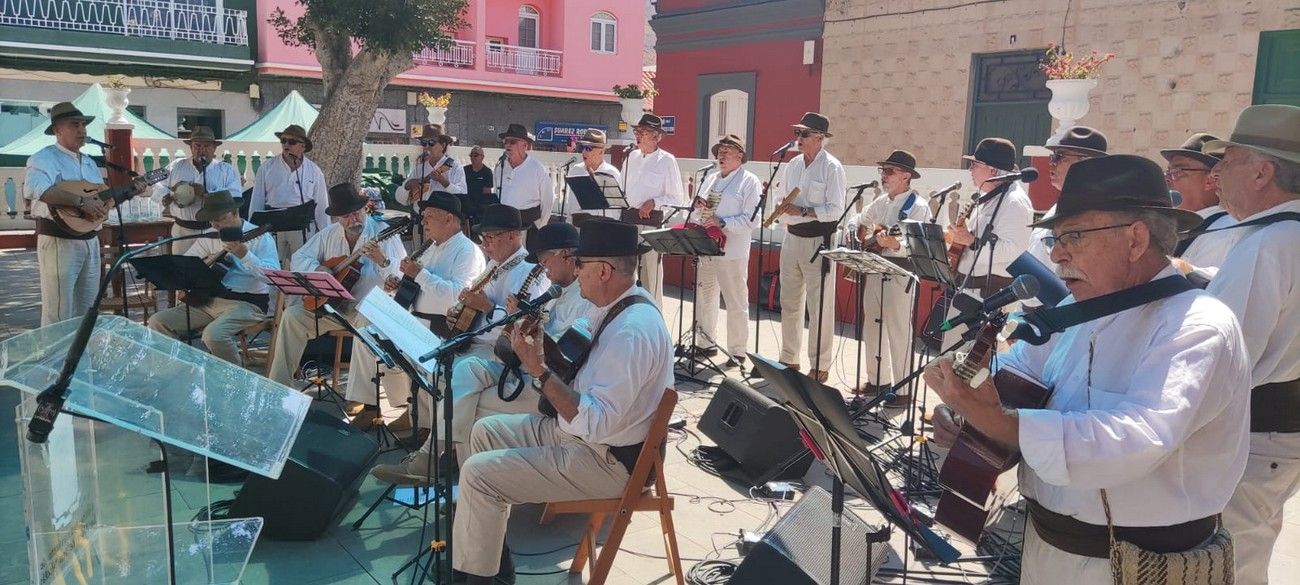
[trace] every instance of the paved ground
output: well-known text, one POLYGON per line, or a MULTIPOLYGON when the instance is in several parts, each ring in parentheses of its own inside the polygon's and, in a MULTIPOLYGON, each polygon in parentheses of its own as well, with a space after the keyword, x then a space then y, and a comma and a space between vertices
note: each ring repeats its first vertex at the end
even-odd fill
MULTIPOLYGON (((308 542, 275 542, 263 538, 254 550, 241 582, 283 584, 335 583, 358 584, 391 583, 390 575, 419 548, 422 514, 386 503, 356 532, 349 526, 386 487, 367 475, 357 500, 342 523, 319 540, 308 542)), ((691 462, 689 455, 701 442, 711 443, 698 432, 697 423, 714 392, 714 387, 684 380, 678 386, 682 398, 677 412, 688 420, 685 431, 672 433, 667 454, 667 482, 676 499, 675 522, 685 570, 706 559, 739 560, 735 545, 739 530, 766 530, 791 509, 793 503, 752 498, 748 486, 724 480, 691 462)), ((539 507, 522 506, 512 514, 509 539, 523 584, 580 583, 564 574, 582 529, 579 518, 561 518, 546 526, 538 526, 539 507)), ((0 424, 0 585, 27 582, 28 570, 21 481, 17 453, 17 426, 0 424)), ((4 283, 0 304, 0 339, 37 326, 39 318, 34 254, 27 252, 0 252, 0 282, 4 283)), ((636 514, 615 564, 611 585, 670 583, 656 515, 636 514)), ((1008 582, 1015 578, 986 578, 996 568, 1015 574, 1014 562, 995 566, 973 561, 945 567, 927 565, 908 552, 910 582, 922 582, 921 575, 954 583, 1008 582)), ((1288 582, 1300 569, 1300 507, 1294 502, 1287 515, 1287 533, 1279 546, 1272 569, 1275 583, 1288 582)), ((209 499, 196 481, 179 477, 174 487, 174 517, 186 520, 209 499)), ((836 339, 837 364, 831 383, 848 388, 855 378, 857 345, 843 334, 836 339)), ((877 576, 877 582, 901 582, 897 574, 905 549, 902 533, 893 531, 886 570, 877 576)), ((829 526, 822 522, 797 545, 829 555, 829 526)), ((895 433, 883 433, 885 441, 870 444, 877 454, 895 462, 905 441, 895 433)), ((769 318, 760 326, 761 354, 774 354, 780 325, 769 318)), ((861 500, 850 494, 848 506, 866 522, 878 525, 882 518, 861 500)), ((999 524, 1015 545, 1023 518, 1012 509, 999 524)), ((815 462, 801 483, 830 486, 825 468, 815 462)), ((678 311, 692 309, 673 300, 665 308, 670 328, 675 332, 678 311)), ((0 392, 0 411, 11 412, 18 399, 15 392, 0 392)), ((210 498, 215 501, 231 496, 232 486, 214 486, 210 498)), ((862 427, 881 437, 878 425, 866 424, 862 427)), ((388 453, 382 460, 398 460, 400 453, 388 453)), ((971 548, 954 539, 959 549, 969 553, 971 548)), ((409 571, 399 582, 409 582, 409 571)))

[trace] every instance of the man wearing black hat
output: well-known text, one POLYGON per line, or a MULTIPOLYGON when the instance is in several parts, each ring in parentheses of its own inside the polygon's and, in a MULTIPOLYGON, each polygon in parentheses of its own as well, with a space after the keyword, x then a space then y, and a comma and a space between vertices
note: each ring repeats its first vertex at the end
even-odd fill
MULTIPOLYGON (((232 241, 225 242, 219 239, 198 239, 182 254, 207 260, 227 251, 223 264, 229 269, 220 281, 224 289, 205 301, 198 303, 188 302, 157 312, 148 319, 147 327, 178 339, 187 339, 189 330, 201 330, 203 342, 212 354, 234 364, 241 365, 238 338, 240 331, 264 320, 269 307, 270 286, 262 271, 280 269, 273 237, 263 234, 247 242, 232 241)), ((208 222, 212 233, 224 228, 239 227, 246 233, 257 227, 238 216, 239 202, 233 199, 228 191, 216 191, 206 197, 195 214, 196 220, 208 222)))
POLYGON ((583 296, 597 306, 591 317, 597 328, 591 353, 572 381, 565 381, 546 368, 541 355, 540 328, 536 320, 526 320, 513 332, 512 345, 525 371, 534 378, 533 387, 554 406, 557 416, 503 415, 484 418, 475 424, 470 442, 471 455, 461 468, 458 506, 453 523, 453 567, 467 584, 513 583, 514 570, 509 551, 504 546, 507 521, 513 504, 616 497, 623 491, 664 391, 673 386, 672 341, 659 311, 644 289, 635 286, 637 258, 644 250, 635 226, 618 221, 594 218, 582 224, 577 252, 578 282, 583 296))
POLYGON ((442 132, 442 126, 435 124, 425 124, 419 140, 422 151, 410 177, 395 196, 397 201, 404 205, 415 205, 410 199, 410 194, 422 190, 425 198, 435 191, 453 194, 463 198, 468 192, 464 168, 448 155, 448 150, 455 140, 442 132))
MULTIPOLYGON (((908 374, 912 354, 911 315, 913 292, 906 279, 869 274, 862 281, 862 321, 865 325, 861 335, 870 343, 880 342, 876 350, 880 360, 873 367, 870 359, 866 370, 868 380, 860 392, 873 395, 879 388, 891 386, 908 374)), ((928 221, 932 215, 927 200, 911 187, 912 180, 921 176, 916 169, 916 159, 909 151, 897 150, 878 163, 885 193, 876 198, 857 216, 849 222, 848 229, 862 241, 874 236, 882 256, 906 258, 905 238, 889 234, 889 230, 904 220, 928 221)), ((899 394, 892 404, 910 404, 910 396, 899 394)))
POLYGON ((796 188, 800 190, 794 201, 779 208, 787 233, 781 247, 780 263, 782 339, 780 361, 798 370, 805 310, 810 317, 808 357, 811 363, 809 375, 820 381, 827 380, 832 361, 835 314, 835 289, 829 262, 815 254, 836 230, 845 206, 846 179, 842 164, 824 148, 831 135, 828 118, 818 113, 808 112, 793 126, 797 148, 800 154, 787 165, 781 189, 787 193, 796 188))
MULTIPOLYGON (((1090 158, 1105 156, 1108 144, 1106 137, 1100 131, 1084 126, 1072 126, 1066 130, 1065 134, 1057 143, 1045 145, 1052 154, 1049 159, 1050 166, 1049 179, 1055 189, 1060 190, 1070 167, 1076 162, 1090 158)), ((1038 228, 1032 231, 1029 252, 1046 266, 1050 268, 1054 266, 1050 260, 1050 251, 1042 242, 1042 238, 1050 236, 1050 229, 1038 228)), ((1043 216, 1050 217, 1055 213, 1056 207, 1054 204, 1043 216)))
MULTIPOLYGON (((333 272, 323 265, 328 259, 349 255, 359 250, 365 252, 357 261, 361 276, 349 292, 358 300, 384 282, 387 276, 397 274, 400 260, 406 255, 399 238, 391 237, 381 242, 372 241, 387 226, 382 221, 371 217, 364 211, 368 200, 351 183, 342 183, 329 188, 329 205, 323 210, 336 221, 316 233, 291 257, 290 269, 297 272, 312 271, 333 272)), ((282 312, 274 341, 274 356, 267 377, 286 386, 291 385, 305 346, 312 337, 343 327, 331 319, 319 319, 296 300, 282 312)), ((359 352, 353 354, 350 367, 357 367, 359 356, 359 352)), ((355 317, 355 310, 344 312, 350 319, 355 317)))
POLYGON ((1012 181, 994 181, 993 177, 1017 170, 1015 144, 1004 138, 985 138, 978 143, 974 153, 962 157, 971 162, 969 170, 973 183, 977 186, 979 200, 965 225, 954 224, 949 231, 952 243, 967 246, 958 262, 959 284, 964 280, 964 288, 988 295, 1011 282, 1007 268, 1019 255, 1029 249, 1032 231, 1029 225, 1033 220, 1033 207, 1023 183, 1012 181), (993 229, 986 240, 985 233, 991 222, 993 229))
POLYGON ((1107 525, 1113 525, 1116 539, 1165 554, 1200 548, 1215 558, 1169 578, 1170 583, 1229 583, 1223 572, 1231 553, 1210 539, 1246 460, 1249 356, 1239 327, 1225 304, 1189 284, 1167 260, 1180 231, 1200 221, 1196 214, 1174 208, 1158 164, 1138 156, 1116 155, 1079 161, 1066 177, 1056 215, 1034 225, 1052 229, 1052 256, 1080 311, 1096 308, 1038 345, 1022 341, 996 359, 996 368, 1025 374, 1053 389, 1045 408, 1006 409, 991 378, 973 388, 954 371, 952 357, 928 367, 923 379, 945 402, 935 412, 935 437, 940 444, 950 444, 957 433, 953 412, 993 440, 1020 450, 1019 487, 1028 502, 1029 519, 1023 549, 1021 583, 1053 583, 1106 584, 1113 583, 1107 525), (1192 575, 1192 571, 1214 571, 1218 576, 1192 575))
POLYGON ((1181 240, 1176 255, 1193 267, 1213 276, 1244 231, 1236 229, 1221 230, 1237 222, 1219 203, 1219 187, 1217 179, 1211 169, 1221 160, 1222 156, 1204 152, 1204 146, 1208 141, 1219 140, 1216 136, 1206 133, 1196 133, 1191 136, 1178 148, 1160 150, 1161 154, 1168 162, 1165 173, 1166 180, 1170 188, 1181 195, 1180 208, 1195 212, 1203 218, 1202 224, 1181 240), (1217 230, 1211 233, 1200 234, 1209 230, 1217 230))
POLYGON ((505 150, 505 159, 498 165, 496 173, 500 191, 500 203, 519 210, 523 224, 539 228, 548 222, 555 197, 554 183, 548 170, 537 158, 528 155, 535 141, 534 136, 521 125, 511 123, 505 132, 498 135, 502 140, 505 150))
MULTIPOLYGON (((459 199, 450 194, 436 193, 419 202, 423 231, 427 247, 418 258, 402 257, 399 266, 400 273, 387 276, 383 285, 385 291, 394 292, 404 276, 414 279, 421 289, 411 308, 415 315, 443 315, 448 311, 458 294, 483 272, 486 264, 482 252, 461 230, 462 213, 459 199)), ((364 419, 379 414, 372 411, 376 402, 374 378, 379 364, 364 345, 354 345, 353 352, 361 352, 361 358, 354 360, 349 375, 346 397, 351 403, 346 406, 347 413, 364 419), (371 413, 364 413, 365 408, 372 408, 371 413)), ((399 368, 384 371, 383 385, 390 411, 401 412, 410 400, 410 380, 399 368)), ((419 394, 421 434, 427 432, 432 418, 427 395, 419 394)), ((386 412, 382 415, 389 420, 395 417, 386 412)))
MULTIPOLYGON (((170 205, 170 211, 174 219, 171 235, 175 237, 203 232, 208 229, 208 222, 197 219, 196 215, 203 203, 202 196, 191 202, 177 201, 174 194, 180 186, 207 194, 226 192, 239 204, 243 191, 241 176, 231 164, 216 157, 216 149, 221 143, 208 126, 195 126, 185 142, 191 149, 189 157, 176 159, 168 168, 169 175, 167 180, 154 186, 150 195, 160 198, 163 204, 170 205)), ((172 253, 183 254, 197 239, 172 243, 172 253)))
MULTIPOLYGON (((630 207, 635 209, 639 218, 648 221, 655 210, 661 211, 670 206, 684 206, 687 202, 683 183, 675 156, 658 146, 664 135, 662 118, 652 113, 644 113, 633 130, 637 148, 628 153, 623 166, 623 186, 630 207)), ((639 276, 640 284, 649 291, 656 303, 662 303, 662 267, 658 252, 651 250, 642 258, 639 276)), ((655 226, 639 226, 641 230, 655 226)))
POLYGON ((277 232, 276 238, 282 262, 287 264, 291 255, 301 247, 306 237, 327 227, 330 221, 325 209, 330 204, 325 176, 318 165, 305 156, 314 147, 305 130, 300 125, 293 124, 275 134, 282 146, 282 155, 265 161, 258 168, 251 196, 249 213, 278 209, 285 209, 314 203, 314 224, 304 232, 277 232))

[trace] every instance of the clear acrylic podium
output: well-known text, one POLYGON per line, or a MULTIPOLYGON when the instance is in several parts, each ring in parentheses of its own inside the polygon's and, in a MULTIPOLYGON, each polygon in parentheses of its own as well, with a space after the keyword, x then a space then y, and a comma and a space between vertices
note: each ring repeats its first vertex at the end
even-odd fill
MULTIPOLYGON (((147 465, 159 456, 156 440, 168 445, 168 452, 186 451, 276 479, 281 472, 310 405, 309 397, 123 318, 100 316, 70 387, 65 409, 103 422, 62 414, 44 445, 21 439, 35 409, 35 395, 55 381, 80 320, 75 318, 0 341, 0 381, 29 394, 17 408, 32 584, 167 584, 169 576, 166 493, 163 475, 146 473, 147 465)), ((179 506, 171 527, 177 583, 238 583, 260 531, 262 519, 192 520, 185 506, 179 506)), ((171 493, 196 508, 212 503, 204 464, 198 477, 174 478, 171 493)))

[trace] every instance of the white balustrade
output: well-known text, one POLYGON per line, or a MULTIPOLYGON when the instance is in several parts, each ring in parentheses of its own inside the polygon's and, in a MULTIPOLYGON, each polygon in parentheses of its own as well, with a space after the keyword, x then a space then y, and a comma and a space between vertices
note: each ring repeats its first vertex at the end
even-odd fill
POLYGON ((445 48, 432 49, 428 48, 416 53, 413 58, 416 66, 435 66, 472 69, 475 64, 476 43, 472 41, 455 40, 452 45, 445 48))
POLYGON ((528 75, 551 76, 560 76, 562 71, 562 51, 551 50, 500 44, 489 44, 486 48, 486 68, 491 71, 496 71, 528 75))
POLYGON ((24 27, 112 34, 128 36, 184 40, 223 45, 248 46, 247 11, 228 9, 180 0, 0 0, 0 24, 24 27))

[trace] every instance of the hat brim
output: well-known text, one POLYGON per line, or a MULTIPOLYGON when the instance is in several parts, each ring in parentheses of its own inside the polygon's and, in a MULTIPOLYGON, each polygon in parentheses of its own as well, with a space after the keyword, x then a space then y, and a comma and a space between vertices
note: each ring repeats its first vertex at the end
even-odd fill
POLYGON ((1212 140, 1205 143, 1203 147, 1204 152, 1222 155, 1228 146, 1235 146, 1247 148, 1296 163, 1300 164, 1300 152, 1294 152, 1242 143, 1225 140, 1212 140))
POLYGON ((602 143, 580 140, 576 143, 581 146, 588 146, 600 148, 608 148, 608 143, 602 143))
POLYGON ((1070 152, 1080 154, 1086 156, 1093 157, 1108 156, 1107 152, 1091 148, 1069 145, 1049 145, 1044 147, 1052 152, 1061 151, 1070 152))
POLYGON ((920 178, 922 175, 913 168, 897 163, 889 161, 877 161, 877 166, 887 166, 907 171, 913 179, 920 178))
POLYGON ((368 201, 364 198, 358 197, 355 201, 341 208, 330 206, 325 209, 325 213, 329 216, 334 217, 340 217, 356 211, 365 207, 368 201))
POLYGON ((988 162, 981 160, 977 159, 974 155, 963 155, 961 158, 968 161, 974 162, 978 162, 996 169, 1007 172, 1013 172, 1015 169, 1008 168, 1004 168, 988 162))
POLYGON ((798 129, 806 130, 810 130, 824 135, 828 137, 834 136, 828 131, 815 128, 807 126, 801 123, 797 123, 791 126, 798 129))
POLYGON ((1125 207, 1109 209, 1101 208, 1092 208, 1062 215, 1058 214, 1046 217, 1037 222, 1029 224, 1029 228, 1051 228, 1064 219, 1089 211, 1118 212, 1145 211, 1155 211, 1171 217, 1177 221, 1177 228, 1180 233, 1188 231, 1200 225, 1204 218, 1195 212, 1173 207, 1149 206, 1129 206, 1125 207))
POLYGON ((82 116, 67 116, 51 121, 43 133, 47 135, 54 135, 54 128, 57 121, 67 119, 79 119, 83 120, 84 124, 90 124, 97 117, 93 116, 80 115, 82 116))
POLYGON ((515 231, 524 231, 528 229, 529 225, 525 225, 518 227, 510 227, 494 226, 480 225, 478 231, 480 233, 514 232, 515 231))
MULTIPOLYGON (((291 134, 288 136, 302 141, 305 146, 305 152, 311 152, 313 149, 313 144, 309 137, 291 134)), ((274 134, 277 140, 281 139, 285 132, 275 132, 274 134)))
POLYGON ((232 204, 224 204, 220 206, 208 207, 201 207, 195 214, 195 221, 209 222, 226 213, 239 210, 241 205, 238 201, 232 204))
MULTIPOLYGON (((199 139, 199 141, 210 142, 217 146, 221 145, 224 141, 212 139, 203 138, 205 139, 199 139)), ((181 141, 188 145, 192 145, 195 139, 186 139, 181 141)))
POLYGON ((608 250, 584 250, 580 247, 575 251, 574 256, 581 258, 623 257, 630 256, 641 256, 653 249, 651 246, 643 242, 638 242, 635 254, 624 254, 612 253, 608 250))
POLYGON ((525 140, 531 144, 535 144, 535 138, 531 134, 523 136, 516 135, 504 133, 498 134, 498 138, 503 141, 508 138, 514 138, 518 139, 525 140))
POLYGON ((1166 149, 1160 151, 1161 156, 1167 161, 1171 161, 1173 156, 1183 156, 1197 160, 1211 168, 1221 160, 1219 157, 1188 149, 1183 149, 1166 149))

